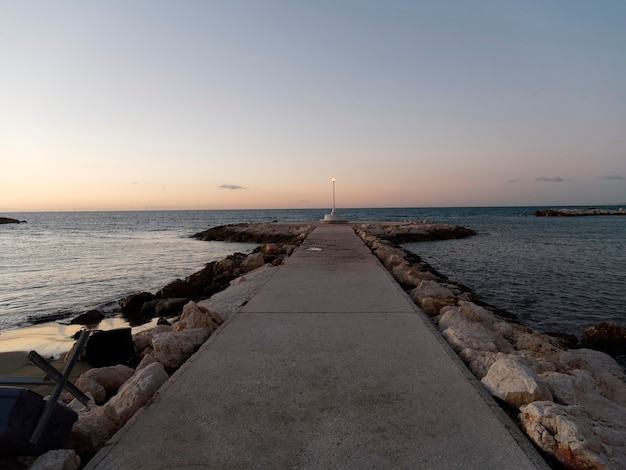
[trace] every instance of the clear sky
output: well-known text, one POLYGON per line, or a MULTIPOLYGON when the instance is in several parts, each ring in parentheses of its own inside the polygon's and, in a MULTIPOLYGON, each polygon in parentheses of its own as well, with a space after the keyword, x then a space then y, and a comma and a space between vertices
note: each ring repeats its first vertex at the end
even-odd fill
POLYGON ((431 0, 288 0, 163 1, 159 0, 41 1, 0 0, 0 211, 71 210, 282 208, 331 207, 333 175, 336 179, 337 207, 532 205, 595 205, 626 202, 626 3, 622 0, 431 0))

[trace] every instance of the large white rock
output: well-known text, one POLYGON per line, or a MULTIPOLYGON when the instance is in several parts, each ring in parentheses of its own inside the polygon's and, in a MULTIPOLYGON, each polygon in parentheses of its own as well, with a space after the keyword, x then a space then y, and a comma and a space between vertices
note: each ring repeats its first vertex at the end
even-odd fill
POLYGON ((37 458, 31 466, 29 470, 77 470, 80 468, 81 458, 71 449, 60 449, 49 451, 37 458))
POLYGON ((130 367, 120 364, 113 366, 89 369, 80 376, 80 378, 89 378, 99 383, 105 389, 107 394, 110 395, 116 393, 120 386, 134 374, 134 370, 130 367))
POLYGON ((577 405, 562 405, 544 401, 539 401, 520 407, 520 418, 521 424, 526 433, 537 446, 563 463, 566 468, 579 469, 612 469, 625 468, 626 456, 626 444, 624 438, 626 434, 626 423, 623 419, 623 415, 618 415, 617 419, 605 420, 600 420, 588 413, 584 407, 577 405))
POLYGON ((508 404, 516 408, 535 401, 549 400, 553 399, 548 387, 544 384, 535 372, 528 367, 519 359, 512 356, 509 356, 498 360, 493 363, 488 372, 481 380, 481 382, 491 394, 501 399, 508 404))
POLYGON ((446 340, 448 341, 455 351, 459 352, 466 348, 482 351, 501 352, 510 352, 512 349, 511 345, 503 338, 495 333, 478 319, 473 316, 463 312, 457 307, 445 307, 440 310, 442 313, 439 318, 438 325, 439 329, 446 340))
POLYGON ((116 416, 118 421, 121 425, 125 424, 141 407, 143 407, 162 385, 167 381, 169 377, 160 363, 155 362, 138 371, 119 389, 118 393, 107 402, 104 406, 116 416))
POLYGON ((454 293, 449 289, 443 286, 437 282, 429 280, 423 280, 416 288, 411 291, 411 297, 415 300, 421 297, 432 297, 442 299, 450 299, 455 297, 454 293))
POLYGON ((198 305, 195 301, 190 301, 183 307, 183 312, 179 320, 172 327, 172 331, 178 331, 197 328, 205 328, 210 333, 216 330, 223 321, 218 314, 198 305))
POLYGON ((137 352, 140 352, 151 346, 151 340, 154 335, 172 330, 172 327, 168 325, 158 325, 153 328, 136 333, 133 337, 133 341, 137 352))
POLYGON ((406 253, 404 250, 385 245, 381 245, 376 249, 375 249, 374 253, 385 267, 390 270, 394 267, 401 264, 405 262, 406 253))
POLYGON ((193 328, 195 329, 184 330, 176 332, 168 332, 155 335, 152 340, 154 350, 153 354, 158 361, 164 366, 166 370, 171 371, 178 369, 200 346, 209 336, 209 332, 204 328, 193 328))
POLYGON ((506 354, 498 352, 491 351, 477 350, 469 348, 465 348, 460 351, 459 356, 467 365, 473 374, 479 379, 483 378, 488 372, 491 366, 498 360, 506 356, 506 354))
POLYGON ((482 323, 488 325, 492 325, 500 321, 491 312, 480 306, 472 302, 466 301, 458 301, 459 311, 466 315, 468 319, 482 323))
POLYGON ((115 416, 107 413, 105 407, 94 407, 78 413, 78 419, 73 426, 68 439, 67 446, 74 449, 80 454, 93 454, 103 447, 106 443, 117 431, 120 427, 115 416))

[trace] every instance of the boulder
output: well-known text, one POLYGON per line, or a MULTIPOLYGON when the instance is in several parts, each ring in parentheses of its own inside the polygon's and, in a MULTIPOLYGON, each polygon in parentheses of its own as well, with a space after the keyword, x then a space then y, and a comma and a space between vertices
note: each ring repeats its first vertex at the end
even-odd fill
POLYGON ((75 386, 85 394, 90 393, 96 405, 100 405, 105 402, 107 397, 107 393, 104 387, 100 383, 95 380, 88 377, 84 377, 81 375, 76 381, 75 386))
POLYGON ((241 264, 241 268, 244 273, 248 272, 261 267, 265 265, 264 254, 260 252, 258 253, 253 253, 247 256, 241 264))
POLYGON ((153 294, 146 292, 140 292, 142 293, 131 294, 125 297, 118 302, 122 310, 135 311, 139 311, 141 307, 144 303, 155 299, 155 296, 153 294))
POLYGON ((623 414, 618 414, 619 418, 606 421, 597 419, 588 413, 580 405, 565 405, 557 404, 547 401, 539 401, 520 407, 520 421, 523 429, 533 442, 541 449, 561 462, 565 468, 578 469, 602 469, 623 468, 626 461, 626 445, 623 437, 626 433, 626 429, 623 414))
POLYGON ((448 299, 444 299, 429 297, 418 297, 416 302, 419 307, 423 310, 425 314, 431 318, 438 315, 443 307, 447 306, 454 305, 456 299, 452 298, 448 299))
POLYGON ((153 363, 158 362, 154 357, 152 354, 146 354, 139 363, 136 368, 136 372, 144 368, 153 363))
POLYGON ((94 454, 104 446, 120 427, 115 416, 106 410, 105 407, 94 407, 78 413, 78 419, 74 424, 71 431, 66 445, 80 454, 94 454))
POLYGON ((472 302, 466 301, 458 301, 459 311, 465 315, 468 319, 488 325, 492 325, 499 321, 491 312, 484 308, 472 302))
POLYGON ((620 325, 613 322, 601 322, 586 329, 583 333, 581 340, 583 347, 598 350, 606 353, 612 356, 626 355, 626 326, 620 325))
POLYGON ((497 352, 480 350, 475 350, 470 348, 466 348, 460 351, 459 356, 468 367, 475 377, 482 379, 488 372, 491 366, 498 360, 506 357, 506 354, 497 352))
POLYGON ((70 324, 91 325, 97 324, 104 319, 104 315, 101 311, 97 310, 90 310, 75 318, 70 321, 70 324))
POLYGON ((165 368, 169 372, 176 370, 192 355, 209 336, 209 332, 204 328, 196 328, 187 330, 167 332, 154 335, 152 342, 154 350, 154 356, 165 368))
POLYGON ((133 368, 120 364, 113 366, 89 369, 80 376, 78 380, 85 379, 90 379, 95 381, 101 385, 109 396, 115 394, 123 383, 127 381, 134 373, 133 368))
POLYGON ((143 407, 162 385, 167 381, 169 377, 160 363, 155 362, 137 371, 119 390, 118 393, 103 406, 116 417, 119 425, 124 425, 139 409, 143 407))
POLYGON ((79 470, 81 462, 80 457, 71 449, 60 449, 49 451, 39 456, 30 467, 30 470, 79 470))
POLYGON ((404 250, 390 246, 382 244, 375 249, 374 253, 381 262, 388 270, 392 270, 396 266, 401 264, 405 262, 405 258, 407 254, 404 250))
POLYGON ((190 300, 187 298, 169 298, 165 299, 161 299, 155 307, 155 315, 167 317, 176 315, 181 312, 183 306, 190 300))
POLYGON ((167 332, 172 330, 171 326, 160 324, 162 325, 157 324, 157 326, 153 328, 146 330, 141 331, 133 335, 133 340, 135 347, 135 349, 138 353, 149 347, 152 347, 152 338, 155 334, 167 332))
POLYGON ((482 351, 498 352, 495 336, 488 330, 477 323, 471 327, 463 326, 459 327, 455 326, 451 326, 442 331, 442 335, 454 350, 457 353, 467 348, 482 351))
POLYGON ((141 316, 147 318, 151 318, 155 316, 155 311, 157 304, 162 300, 160 299, 154 299, 152 300, 144 303, 141 307, 139 312, 141 316))
POLYGON ((223 321, 218 314, 198 305, 195 301, 190 301, 183 307, 183 312, 178 322, 175 323, 172 327, 172 331, 179 331, 187 329, 204 328, 209 332, 209 334, 216 330, 223 321))
POLYGON ((493 396, 496 396, 514 408, 519 408, 524 405, 537 401, 547 400, 550 401, 553 399, 549 389, 536 373, 515 357, 509 356, 498 360, 493 363, 488 372, 481 380, 481 382, 493 396))
POLYGON ((416 288, 411 291, 411 296, 414 301, 418 302, 420 297, 430 297, 444 300, 447 299, 454 299, 455 295, 451 290, 443 286, 437 282, 429 280, 423 280, 416 288))
POLYGON ((261 252, 266 255, 279 255, 283 253, 283 249, 277 244, 275 243, 267 243, 262 247, 261 252))
POLYGON ((190 283, 180 279, 176 279, 165 286, 158 292, 158 297, 162 299, 173 298, 187 298, 194 297, 199 293, 190 283))

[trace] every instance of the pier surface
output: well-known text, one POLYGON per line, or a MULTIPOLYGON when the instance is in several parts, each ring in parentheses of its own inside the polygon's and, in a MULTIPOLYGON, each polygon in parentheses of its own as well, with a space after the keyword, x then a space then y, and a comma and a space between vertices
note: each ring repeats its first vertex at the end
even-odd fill
POLYGON ((529 469, 547 468, 543 460, 444 342, 425 317, 348 225, 317 226, 295 253, 275 273, 240 311, 231 317, 162 388, 153 403, 138 413, 86 467, 93 469, 211 468, 220 469, 332 469, 397 468, 529 469))

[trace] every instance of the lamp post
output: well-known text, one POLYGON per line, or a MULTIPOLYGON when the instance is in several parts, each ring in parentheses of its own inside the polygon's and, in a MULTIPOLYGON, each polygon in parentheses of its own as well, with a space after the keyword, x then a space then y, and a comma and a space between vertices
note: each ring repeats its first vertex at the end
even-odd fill
POLYGON ((331 213, 324 216, 323 222, 335 224, 336 223, 347 223, 347 221, 340 216, 336 214, 335 195, 335 180, 336 182, 335 176, 331 178, 333 193, 333 203, 331 213))
POLYGON ((332 180, 333 196, 333 203, 332 214, 335 214, 335 181, 336 181, 335 177, 332 177, 331 182, 332 180))

